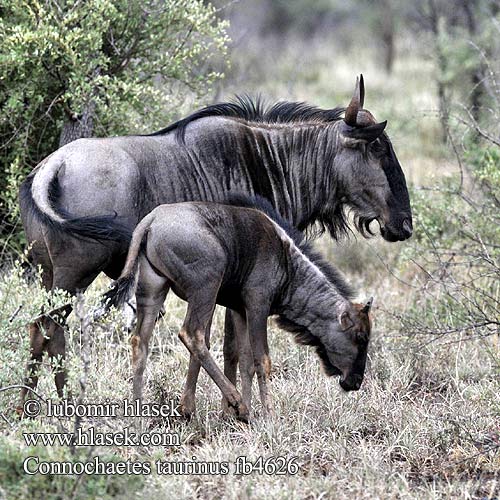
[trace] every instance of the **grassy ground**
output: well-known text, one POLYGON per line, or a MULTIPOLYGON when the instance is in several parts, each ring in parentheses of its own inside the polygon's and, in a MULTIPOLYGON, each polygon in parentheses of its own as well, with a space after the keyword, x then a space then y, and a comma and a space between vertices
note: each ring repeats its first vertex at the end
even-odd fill
MULTIPOLYGON (((253 423, 246 425, 221 417, 219 391, 203 372, 200 378, 197 417, 190 422, 174 419, 147 418, 143 423, 145 430, 179 433, 181 445, 172 447, 106 447, 78 451, 73 457, 68 448, 39 446, 31 449, 24 444, 22 432, 58 432, 61 426, 72 430, 73 420, 60 421, 46 417, 19 422, 12 419, 17 391, 0 392, 0 408, 13 423, 0 422, 0 498, 188 498, 494 498, 500 490, 498 442, 500 431, 500 384, 498 374, 498 346, 490 339, 433 343, 408 338, 394 313, 402 314, 413 299, 416 270, 400 253, 411 242, 390 245, 378 239, 338 245, 325 238, 318 243, 321 249, 358 285, 361 299, 375 295, 374 330, 367 373, 362 389, 356 393, 343 393, 334 379, 326 379, 312 350, 293 344, 290 335, 271 326, 270 337, 273 366, 271 387, 277 416, 263 421, 258 403, 253 423), (83 460, 98 455, 104 460, 220 461, 233 462, 242 454, 250 460, 282 456, 298 463, 298 474, 202 475, 172 476, 152 474, 128 478, 119 476, 77 477, 26 476, 21 462, 29 455, 41 456, 41 460, 83 460)), ((253 75, 252 59, 247 60, 247 69, 237 67, 224 92, 260 89, 264 95, 305 100, 323 106, 346 105, 357 73, 364 72, 367 88, 366 105, 380 120, 389 119, 388 130, 409 181, 415 186, 433 184, 455 171, 437 143, 438 131, 429 62, 406 55, 398 59, 394 75, 388 80, 373 62, 356 54, 331 59, 331 48, 318 42, 299 69, 296 58, 297 46, 291 42, 276 59, 255 47, 255 56, 262 59, 253 75)), ((107 320, 89 327, 90 361, 86 391, 87 402, 119 401, 130 397, 130 353, 122 317, 116 312, 107 320)), ((6 270, 0 278, 0 387, 20 382, 27 351, 27 337, 23 325, 36 314, 45 298, 38 286, 24 284, 16 271, 6 270)), ((160 402, 179 397, 187 367, 188 353, 176 337, 185 314, 185 304, 171 295, 167 301, 165 317, 156 326, 147 373, 147 401, 160 402)), ((82 371, 81 340, 78 318, 71 318, 68 341, 71 383, 77 395, 82 371)), ((115 432, 133 423, 127 418, 85 420, 82 427, 94 426, 104 432, 115 432)), ((213 327, 213 354, 222 365, 222 311, 218 311, 213 327)), ((47 366, 38 390, 46 398, 57 398, 47 366)), ((89 290, 86 307, 89 311, 107 282, 102 278, 89 290)))

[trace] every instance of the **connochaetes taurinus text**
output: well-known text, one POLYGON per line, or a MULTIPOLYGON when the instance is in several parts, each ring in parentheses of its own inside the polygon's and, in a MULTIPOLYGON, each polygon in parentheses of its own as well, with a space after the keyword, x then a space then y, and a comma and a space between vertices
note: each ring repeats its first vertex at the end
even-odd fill
MULTIPOLYGON (((267 317, 278 314, 279 325, 294 333, 300 343, 315 346, 327 374, 341 376, 340 385, 345 390, 360 389, 364 374, 370 333, 369 304, 364 306, 350 302, 351 290, 338 271, 313 252, 301 233, 284 223, 278 225, 260 210, 205 202, 191 202, 159 206, 144 218, 135 229, 123 273, 106 297, 115 305, 121 305, 136 289, 137 307, 137 330, 132 340, 134 373, 134 399, 141 399, 149 341, 159 312, 169 290, 188 302, 187 313, 179 336, 194 358, 201 364, 220 389, 229 404, 243 420, 248 420, 251 403, 251 387, 254 366, 257 375, 264 412, 269 413, 272 409, 267 381, 271 369, 267 336, 267 317), (216 303, 231 308, 242 327, 237 329, 239 336, 236 343, 239 351, 242 395, 236 389, 236 377, 226 377, 217 365, 209 352, 210 327, 216 303)), ((189 372, 181 403, 193 406, 196 378, 189 372)), ((249 200, 244 204, 264 207, 275 220, 282 221, 265 203, 249 200)))
MULTIPOLYGON (((389 241, 404 240, 412 234, 412 222, 410 204, 404 176, 389 139, 384 132, 386 122, 376 123, 372 115, 363 109, 364 87, 362 79, 357 84, 354 95, 342 118, 343 109, 322 110, 302 103, 281 102, 267 109, 259 103, 246 99, 207 107, 155 134, 150 135, 78 140, 59 149, 40 163, 22 184, 20 192, 21 215, 34 262, 42 265, 44 285, 49 289, 62 288, 72 293, 87 288, 101 271, 115 279, 121 272, 132 231, 138 222, 155 207, 161 204, 194 200, 222 202, 231 191, 262 196, 270 201, 279 213, 297 228, 304 230, 319 227, 337 238, 348 229, 347 210, 352 209, 357 228, 363 233, 367 233, 371 221, 378 220, 383 238, 389 241)), ((38 323, 31 325, 31 386, 36 385, 36 367, 46 349, 51 356, 64 356, 64 332, 58 323, 46 319, 43 336, 38 323)), ((60 395, 64 384, 64 371, 56 372, 56 384, 60 395)))

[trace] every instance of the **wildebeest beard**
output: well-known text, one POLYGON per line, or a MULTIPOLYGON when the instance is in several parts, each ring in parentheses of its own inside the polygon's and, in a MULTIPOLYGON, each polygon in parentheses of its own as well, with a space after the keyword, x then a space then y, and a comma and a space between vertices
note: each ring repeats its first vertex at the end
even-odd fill
POLYGON ((335 239, 338 240, 353 233, 352 229, 349 223, 349 215, 353 220, 353 224, 360 234, 364 237, 374 236, 376 234, 370 229, 370 224, 376 219, 376 215, 368 207, 363 207, 363 203, 361 202, 349 206, 343 203, 336 203, 332 205, 325 205, 315 217, 315 223, 306 227, 298 227, 307 234, 308 238, 315 238, 327 232, 335 239))
POLYGON ((315 347, 316 353, 319 358, 324 371, 327 376, 343 375, 341 371, 331 363, 325 346, 318 337, 314 335, 305 327, 281 315, 276 318, 276 322, 279 327, 294 334, 295 340, 298 344, 315 347))

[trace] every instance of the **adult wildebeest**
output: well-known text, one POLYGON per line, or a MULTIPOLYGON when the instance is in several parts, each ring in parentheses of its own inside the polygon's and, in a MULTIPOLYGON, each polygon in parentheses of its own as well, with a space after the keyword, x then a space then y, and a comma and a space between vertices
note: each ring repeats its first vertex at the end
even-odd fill
MULTIPOLYGON (((301 233, 285 224, 264 200, 244 203, 262 208, 282 224, 277 224, 261 211, 250 208, 203 202, 190 202, 159 206, 144 218, 135 229, 122 275, 106 296, 112 304, 119 306, 136 291, 137 309, 137 330, 132 340, 134 373, 133 385, 134 399, 141 399, 149 341, 159 312, 169 290, 188 302, 187 313, 179 336, 194 358, 202 365, 240 418, 247 421, 251 404, 251 386, 254 366, 257 374, 261 398, 265 414, 272 410, 267 386, 270 364, 267 339, 267 317, 277 314, 279 324, 294 334, 300 343, 315 346, 328 375, 341 375, 340 384, 344 390, 356 390, 360 388, 364 375, 370 331, 369 311, 370 303, 364 306, 350 302, 351 290, 337 271, 313 252, 301 233), (244 327, 238 329, 243 398, 236 390, 236 380, 229 380, 216 364, 209 351, 210 327, 216 303, 230 308, 244 327)), ((188 382, 184 391, 190 391, 188 382)))
MULTIPOLYGON (((372 115, 363 109, 364 87, 362 78, 357 83, 354 95, 342 118, 343 109, 322 110, 302 103, 281 102, 265 110, 260 103, 242 97, 235 102, 209 106, 153 135, 78 140, 59 149, 40 163, 20 186, 21 215, 33 261, 43 267, 43 285, 49 289, 61 288, 73 293, 87 288, 101 271, 116 279, 122 268, 133 228, 148 213, 159 204, 194 200, 222 202, 230 191, 262 196, 269 200, 282 216, 300 230, 310 229, 315 225, 337 238, 349 229, 345 210, 353 209, 357 229, 365 235, 371 221, 378 220, 383 237, 390 242, 409 238, 412 231, 411 209, 404 176, 389 139, 383 131, 387 122, 376 123, 372 115)), ((40 321, 31 325, 31 360, 27 385, 35 386, 37 382, 36 370, 45 349, 51 357, 65 355, 64 328, 58 323, 46 318, 42 335, 40 321)), ((61 396, 65 380, 64 370, 56 372, 56 386, 61 396)), ((195 372, 200 369, 194 361, 191 369, 195 372)))

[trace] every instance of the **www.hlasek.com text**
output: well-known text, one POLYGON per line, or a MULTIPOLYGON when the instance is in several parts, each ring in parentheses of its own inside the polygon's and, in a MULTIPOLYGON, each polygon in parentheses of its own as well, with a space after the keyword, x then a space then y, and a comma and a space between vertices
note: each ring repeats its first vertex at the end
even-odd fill
POLYGON ((153 432, 139 434, 130 430, 130 427, 126 427, 122 431, 112 432, 100 432, 91 426, 87 431, 80 428, 74 433, 23 433, 23 437, 27 446, 35 446, 39 445, 48 446, 74 446, 78 447, 85 446, 159 446, 163 447, 172 446, 179 446, 181 443, 179 433, 153 432))

